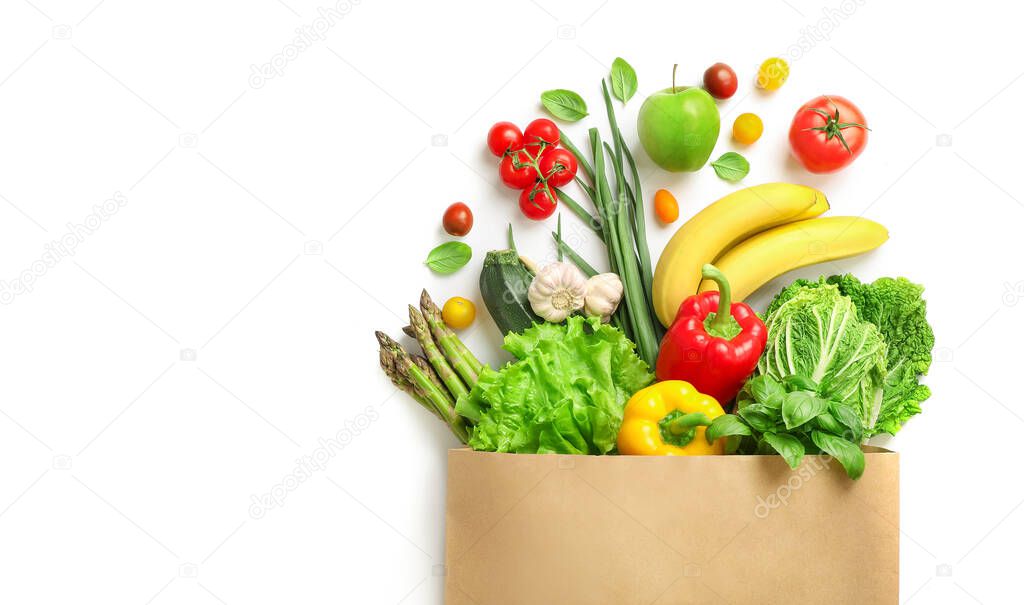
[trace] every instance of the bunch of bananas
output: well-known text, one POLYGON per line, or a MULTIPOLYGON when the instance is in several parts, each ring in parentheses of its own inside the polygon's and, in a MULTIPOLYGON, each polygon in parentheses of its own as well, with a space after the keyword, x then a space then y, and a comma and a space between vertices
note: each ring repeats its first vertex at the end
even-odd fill
POLYGON ((887 229, 874 221, 857 217, 818 217, 830 208, 823 192, 810 187, 786 183, 769 183, 736 191, 711 204, 682 225, 666 246, 656 266, 652 287, 655 310, 662 324, 669 326, 674 319, 679 305, 688 295, 717 288, 714 282, 702 281, 701 268, 706 263, 714 263, 730 280, 734 301, 741 301, 771 279, 796 268, 861 254, 878 247, 888 239, 887 229))

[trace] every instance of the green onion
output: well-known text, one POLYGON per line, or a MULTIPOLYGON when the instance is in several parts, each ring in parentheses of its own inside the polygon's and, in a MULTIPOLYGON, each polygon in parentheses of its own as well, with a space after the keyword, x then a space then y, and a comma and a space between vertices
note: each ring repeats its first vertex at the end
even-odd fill
POLYGON ((597 270, 587 262, 574 250, 567 244, 562 239, 559 233, 552 233, 556 243, 559 253, 563 253, 588 277, 592 277, 598 274, 597 270))
POLYGON ((555 187, 555 192, 559 201, 564 203, 594 232, 601 236, 601 223, 599 219, 591 214, 586 210, 575 200, 561 189, 555 187))
MULTIPOLYGON (((585 156, 564 133, 560 133, 561 144, 574 155, 589 183, 577 176, 575 180, 590 199, 597 212, 596 217, 559 189, 557 194, 575 214, 600 236, 606 247, 610 269, 623 280, 624 298, 611 321, 637 345, 637 352, 650 366, 654 366, 663 329, 655 317, 652 294, 653 270, 647 241, 645 218, 641 185, 636 163, 620 131, 606 82, 602 79, 602 90, 611 132, 609 143, 603 142, 596 127, 589 130, 592 158, 585 156), (610 178, 614 178, 614 195, 610 178)), ((596 270, 565 243, 560 233, 553 233, 559 253, 566 256, 588 275, 597 274, 596 270)))
POLYGON ((563 131, 559 130, 560 140, 561 145, 571 152, 577 159, 578 164, 583 170, 589 180, 594 181, 594 169, 586 158, 566 135, 563 131))

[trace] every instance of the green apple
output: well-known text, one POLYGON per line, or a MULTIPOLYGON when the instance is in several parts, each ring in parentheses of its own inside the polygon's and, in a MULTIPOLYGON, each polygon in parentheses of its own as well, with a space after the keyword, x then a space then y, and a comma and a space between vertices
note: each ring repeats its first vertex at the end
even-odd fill
POLYGON ((697 171, 705 165, 718 139, 720 128, 720 119, 717 106, 710 94, 700 87, 673 87, 652 94, 644 102, 638 115, 638 133, 642 146, 651 159, 660 167, 670 172, 697 171))

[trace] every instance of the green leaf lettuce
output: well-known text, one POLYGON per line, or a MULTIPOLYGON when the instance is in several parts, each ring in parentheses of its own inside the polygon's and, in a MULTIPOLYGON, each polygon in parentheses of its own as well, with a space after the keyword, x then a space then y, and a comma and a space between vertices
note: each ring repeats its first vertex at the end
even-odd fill
POLYGON ((475 423, 468 445, 477 450, 523 453, 604 454, 614 449, 625 403, 633 393, 650 384, 654 377, 621 331, 596 319, 573 316, 564 324, 538 323, 521 334, 511 333, 505 336, 504 348, 519 359, 498 371, 485 368, 470 393, 460 398, 456 406, 457 412, 475 423))

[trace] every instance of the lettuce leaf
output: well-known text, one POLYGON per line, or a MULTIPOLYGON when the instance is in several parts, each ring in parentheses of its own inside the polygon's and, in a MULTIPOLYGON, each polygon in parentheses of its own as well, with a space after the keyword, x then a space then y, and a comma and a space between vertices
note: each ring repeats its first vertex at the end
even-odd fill
POLYGON ((625 403, 633 393, 650 384, 654 378, 647 366, 635 353, 635 347, 621 331, 594 318, 573 316, 564 324, 538 323, 521 334, 508 333, 503 347, 519 359, 498 371, 485 368, 470 393, 459 398, 455 411, 475 423, 468 445, 477 450, 523 453, 604 454, 614 449, 625 403))

